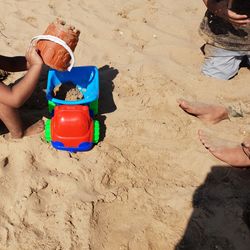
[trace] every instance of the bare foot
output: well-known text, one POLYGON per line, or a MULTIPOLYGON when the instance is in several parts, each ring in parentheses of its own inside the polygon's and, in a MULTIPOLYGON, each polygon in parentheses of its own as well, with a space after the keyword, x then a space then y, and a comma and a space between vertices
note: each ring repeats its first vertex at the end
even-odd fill
POLYGON ((198 134, 200 139, 202 143, 215 157, 224 162, 232 166, 239 167, 250 167, 250 160, 246 153, 244 151, 242 146, 233 142, 214 137, 211 133, 200 130, 199 130, 198 134))
POLYGON ((22 136, 29 136, 40 133, 44 130, 44 121, 42 120, 37 121, 35 124, 34 124, 29 127, 24 131, 24 135, 22 136))
POLYGON ((191 115, 195 116, 204 122, 214 124, 219 122, 225 119, 228 119, 228 112, 227 108, 224 107, 219 105, 212 105, 203 103, 189 102, 183 99, 176 100, 181 108, 186 112, 191 115))

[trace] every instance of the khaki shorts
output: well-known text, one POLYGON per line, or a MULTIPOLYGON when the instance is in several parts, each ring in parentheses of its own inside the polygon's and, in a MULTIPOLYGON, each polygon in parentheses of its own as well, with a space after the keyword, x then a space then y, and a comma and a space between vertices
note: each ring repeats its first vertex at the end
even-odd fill
POLYGON ((202 73, 208 76, 213 77, 220 79, 227 80, 231 78, 237 74, 239 69, 240 63, 241 63, 244 56, 247 56, 249 61, 250 59, 250 51, 233 51, 227 50, 213 46, 209 44, 206 44, 204 48, 205 58, 204 63, 202 67, 202 73))

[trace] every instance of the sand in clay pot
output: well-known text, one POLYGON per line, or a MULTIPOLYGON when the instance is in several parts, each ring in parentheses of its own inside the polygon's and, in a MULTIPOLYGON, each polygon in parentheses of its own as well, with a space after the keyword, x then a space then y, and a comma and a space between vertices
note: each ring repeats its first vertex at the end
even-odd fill
POLYGON ((68 83, 60 84, 54 88, 53 93, 53 97, 61 100, 74 101, 83 99, 83 95, 78 89, 75 84, 71 82, 66 82, 68 83))
MULTIPOLYGON (((37 49, 39 50, 45 64, 56 70, 63 71, 67 70, 70 63, 71 58, 69 54, 65 48, 58 44, 54 42, 46 40, 42 40, 37 42, 37 49)), ((78 41, 80 33, 80 31, 75 29, 75 27, 70 25, 66 25, 64 21, 58 19, 49 25, 43 35, 50 35, 55 36, 63 40, 70 47, 72 51, 74 51, 78 41)))

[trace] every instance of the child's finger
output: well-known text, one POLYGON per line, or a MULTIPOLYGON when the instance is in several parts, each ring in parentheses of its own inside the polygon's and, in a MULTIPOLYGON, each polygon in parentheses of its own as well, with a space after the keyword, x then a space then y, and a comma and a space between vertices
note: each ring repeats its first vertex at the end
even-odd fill
POLYGON ((27 49, 26 54, 26 58, 30 58, 32 55, 32 54, 36 53, 35 49, 36 48, 32 46, 34 45, 30 45, 27 49))
POLYGON ((230 10, 228 10, 228 17, 235 20, 243 20, 249 18, 247 17, 249 16, 245 15, 238 14, 230 10))
POLYGON ((249 19, 241 20, 237 20, 230 18, 229 19, 230 21, 235 23, 242 24, 246 24, 250 22, 250 20, 249 19))
POLYGON ((246 25, 250 23, 250 20, 249 19, 245 20, 239 20, 229 19, 230 22, 236 25, 238 25, 242 26, 246 25))
POLYGON ((30 43, 26 50, 26 56, 28 53, 29 55, 32 48, 34 46, 30 43))
POLYGON ((31 43, 33 47, 36 47, 37 43, 36 39, 35 41, 34 41, 31 43))

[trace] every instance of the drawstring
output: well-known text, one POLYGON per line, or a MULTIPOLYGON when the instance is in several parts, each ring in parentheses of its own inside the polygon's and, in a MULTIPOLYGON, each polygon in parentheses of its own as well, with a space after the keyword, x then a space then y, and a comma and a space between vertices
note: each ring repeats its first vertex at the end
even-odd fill
POLYGON ((48 40, 56 43, 64 47, 70 55, 71 57, 70 65, 67 69, 68 71, 72 71, 71 70, 74 65, 75 61, 74 55, 72 51, 68 45, 67 46, 66 42, 59 38, 51 35, 40 35, 36 36, 32 38, 30 43, 32 44, 34 42, 38 40, 48 40))

